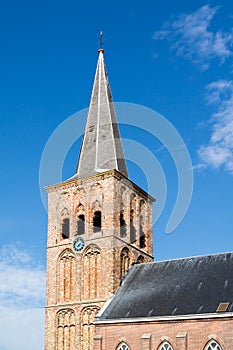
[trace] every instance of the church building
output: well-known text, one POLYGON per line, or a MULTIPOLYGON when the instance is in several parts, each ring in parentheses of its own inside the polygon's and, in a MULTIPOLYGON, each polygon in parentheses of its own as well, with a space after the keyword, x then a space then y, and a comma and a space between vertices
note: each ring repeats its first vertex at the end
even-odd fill
POLYGON ((48 226, 46 294, 45 350, 233 350, 233 254, 229 253, 157 262, 153 262, 152 231, 152 204, 156 200, 129 179, 106 69, 104 61, 104 50, 100 48, 93 88, 76 173, 73 177, 61 183, 48 186, 48 226))

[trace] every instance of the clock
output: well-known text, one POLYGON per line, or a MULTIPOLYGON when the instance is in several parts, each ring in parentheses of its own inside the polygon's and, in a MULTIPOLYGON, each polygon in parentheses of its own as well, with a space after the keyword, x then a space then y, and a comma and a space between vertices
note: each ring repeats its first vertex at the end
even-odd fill
POLYGON ((77 237, 73 242, 73 249, 77 252, 81 251, 84 248, 85 244, 84 239, 80 237, 77 237))

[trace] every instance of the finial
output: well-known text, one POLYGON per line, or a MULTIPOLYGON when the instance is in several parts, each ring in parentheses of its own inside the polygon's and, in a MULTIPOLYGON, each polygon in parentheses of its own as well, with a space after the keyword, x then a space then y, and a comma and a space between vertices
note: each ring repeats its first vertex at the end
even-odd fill
POLYGON ((103 45, 103 40, 102 36, 103 38, 103 33, 101 29, 99 39, 100 48, 99 48, 98 52, 104 52, 103 45))

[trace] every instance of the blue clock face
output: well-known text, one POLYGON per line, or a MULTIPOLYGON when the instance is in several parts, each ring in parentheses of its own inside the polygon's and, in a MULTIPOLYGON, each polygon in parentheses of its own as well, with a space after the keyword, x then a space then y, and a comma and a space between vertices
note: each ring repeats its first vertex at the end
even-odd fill
POLYGON ((82 250, 84 247, 85 243, 83 238, 80 237, 76 238, 73 242, 73 249, 78 252, 82 250))

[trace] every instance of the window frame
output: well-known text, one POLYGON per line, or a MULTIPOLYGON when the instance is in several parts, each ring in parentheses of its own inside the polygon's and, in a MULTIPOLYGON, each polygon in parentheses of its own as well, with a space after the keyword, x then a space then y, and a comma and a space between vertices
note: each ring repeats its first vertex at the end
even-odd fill
POLYGON ((158 349, 161 350, 174 350, 172 346, 168 341, 165 341, 161 344, 160 345, 158 349), (165 345, 167 345, 166 349, 165 346, 165 345))
POLYGON ((127 343, 123 342, 122 342, 117 346, 116 350, 130 350, 130 349, 127 343), (124 349, 123 347, 124 345, 124 349))
POLYGON ((211 339, 206 345, 204 349, 205 350, 223 350, 220 344, 215 339, 211 339), (216 346, 214 348, 213 346, 215 342, 216 346))

